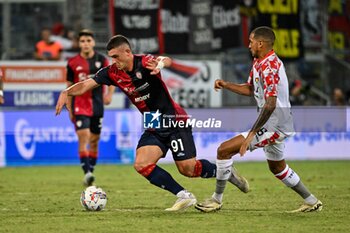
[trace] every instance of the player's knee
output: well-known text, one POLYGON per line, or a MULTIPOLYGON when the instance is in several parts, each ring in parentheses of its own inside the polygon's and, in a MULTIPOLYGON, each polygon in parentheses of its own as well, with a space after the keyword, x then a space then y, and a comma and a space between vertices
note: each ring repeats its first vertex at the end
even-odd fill
POLYGON ((271 160, 268 164, 269 166, 269 170, 272 172, 270 173, 277 174, 281 172, 285 169, 286 165, 284 162, 278 162, 280 161, 271 162, 271 160))
POLYGON ((90 138, 90 146, 95 147, 99 146, 98 145, 99 139, 99 137, 94 137, 90 138))
POLYGON ((140 174, 145 177, 148 177, 151 172, 153 171, 156 166, 156 164, 152 163, 154 164, 146 164, 148 165, 141 163, 139 163, 135 162, 134 165, 134 169, 140 174))
POLYGON ((135 162, 133 165, 134 169, 138 172, 141 170, 143 170, 141 169, 145 166, 143 164, 135 162))
POLYGON ((186 166, 178 166, 178 169, 179 173, 187 177, 193 177, 194 175, 194 166, 184 165, 186 166))
POLYGON ((230 159, 231 157, 230 153, 228 153, 228 149, 223 142, 218 148, 217 151, 217 159, 223 160, 226 159, 230 159))

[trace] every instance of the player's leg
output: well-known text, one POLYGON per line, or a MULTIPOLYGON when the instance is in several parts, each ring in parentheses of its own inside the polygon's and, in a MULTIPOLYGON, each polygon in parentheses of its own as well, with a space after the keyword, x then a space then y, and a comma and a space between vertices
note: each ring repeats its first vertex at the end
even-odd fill
POLYGON ((304 199, 304 204, 298 209, 291 212, 307 212, 318 211, 322 210, 322 202, 317 199, 307 188, 303 183, 300 178, 298 174, 289 167, 286 163, 283 157, 284 145, 283 143, 279 144, 274 144, 264 147, 265 152, 270 171, 275 175, 275 177, 282 181, 286 186, 292 189, 299 195, 304 199))
POLYGON ((94 172, 94 168, 97 162, 98 156, 98 146, 100 138, 100 134, 96 134, 92 133, 90 135, 90 146, 89 153, 90 171, 93 172, 94 172))
POLYGON ((94 178, 90 170, 90 163, 88 146, 90 138, 90 121, 89 117, 78 115, 76 116, 75 117, 75 126, 76 132, 78 139, 78 149, 79 153, 80 163, 85 175, 84 176, 83 182, 85 186, 90 186, 94 180, 94 178))
POLYGON ((97 162, 98 156, 98 148, 100 137, 101 132, 102 128, 102 122, 103 118, 101 117, 91 117, 90 132, 90 138, 89 143, 90 147, 89 151, 90 171, 93 172, 94 170, 94 168, 97 162))
POLYGON ((194 177, 211 178, 216 176, 216 164, 212 163, 205 159, 196 160, 196 149, 193 138, 192 131, 190 128, 185 128, 183 129, 178 129, 174 130, 170 137, 169 146, 172 152, 173 156, 175 162, 179 172, 183 175, 189 177, 194 177))
POLYGON ((134 166, 135 170, 147 179, 152 184, 156 186, 166 190, 172 193, 178 197, 177 205, 172 207, 166 210, 172 211, 183 210, 189 206, 194 205, 190 202, 196 201, 193 195, 185 190, 181 185, 177 183, 169 173, 160 167, 156 165, 159 159, 165 155, 167 151, 166 147, 153 133, 145 132, 142 136, 140 140, 137 148, 135 161, 134 166))
POLYGON ((216 188, 214 193, 211 198, 204 201, 204 202, 196 204, 196 208, 202 211, 207 212, 218 210, 222 207, 222 203, 223 195, 226 185, 227 181, 229 181, 235 185, 244 192, 248 192, 249 188, 248 182, 244 177, 240 176, 234 168, 232 168, 233 163, 232 156, 238 153, 241 145, 244 140, 244 136, 239 135, 222 143, 219 147, 217 151, 217 158, 216 163, 217 167, 216 184, 216 188))

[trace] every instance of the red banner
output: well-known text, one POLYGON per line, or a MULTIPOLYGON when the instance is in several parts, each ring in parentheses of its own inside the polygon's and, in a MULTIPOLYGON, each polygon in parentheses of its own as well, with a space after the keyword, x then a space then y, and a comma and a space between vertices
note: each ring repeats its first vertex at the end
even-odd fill
POLYGON ((33 62, 32 64, 24 63, 26 64, 21 63, 9 65, 1 65, 2 67, 4 82, 9 83, 59 83, 66 82, 66 68, 64 64, 50 65, 43 65, 39 63, 33 62))

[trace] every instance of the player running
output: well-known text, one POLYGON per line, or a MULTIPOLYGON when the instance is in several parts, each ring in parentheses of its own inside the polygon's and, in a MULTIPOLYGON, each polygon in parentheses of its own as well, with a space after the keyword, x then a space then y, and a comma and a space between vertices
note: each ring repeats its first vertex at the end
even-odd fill
POLYGON ((251 151, 258 148, 263 148, 271 172, 287 186, 291 188, 304 199, 304 204, 298 209, 291 212, 309 212, 322 210, 322 202, 315 197, 305 186, 300 179, 297 173, 290 168, 286 163, 284 159, 284 139, 294 135, 294 129, 292 115, 290 109, 288 82, 283 63, 277 56, 273 50, 273 46, 275 39, 275 35, 271 28, 265 27, 258 27, 251 32, 249 39, 249 48, 254 59, 253 65, 247 83, 243 84, 235 84, 220 80, 215 80, 215 89, 226 89, 239 94, 249 96, 254 95, 259 109, 259 115, 255 123, 250 131, 241 134, 221 144, 218 149, 217 160, 216 190, 210 199, 196 205, 196 209, 206 212, 218 210, 222 207, 223 199, 223 195, 226 183, 229 177, 233 162, 232 157, 238 153, 243 157, 248 148, 251 151))
MULTIPOLYGON (((113 64, 103 69, 96 74, 94 78, 83 81, 72 86, 61 92, 59 99, 56 106, 56 114, 59 114, 66 103, 68 96, 76 96, 81 94, 102 84, 118 86, 138 109, 141 113, 148 112, 154 112, 152 117, 156 118, 162 115, 173 116, 173 121, 185 120, 187 116, 186 112, 171 98, 167 88, 161 78, 160 70, 164 67, 169 67, 173 61, 170 58, 161 56, 156 58, 151 55, 133 55, 128 39, 121 35, 111 37, 107 45, 108 56, 112 58, 113 64)), ((216 165, 204 159, 200 160, 196 160, 196 150, 193 139, 191 128, 181 128, 178 126, 171 128, 149 129, 145 130, 138 143, 134 165, 136 171, 150 181, 151 184, 166 190, 176 195, 178 199, 172 207, 166 209, 166 211, 175 211, 182 210, 194 205, 197 202, 195 196, 175 181, 169 173, 157 165, 158 160, 166 155, 169 148, 172 152, 174 161, 180 173, 185 176, 192 177, 213 178, 216 174, 216 165)), ((247 185, 246 180, 233 174, 230 177, 230 181, 243 191, 247 191, 247 185)))

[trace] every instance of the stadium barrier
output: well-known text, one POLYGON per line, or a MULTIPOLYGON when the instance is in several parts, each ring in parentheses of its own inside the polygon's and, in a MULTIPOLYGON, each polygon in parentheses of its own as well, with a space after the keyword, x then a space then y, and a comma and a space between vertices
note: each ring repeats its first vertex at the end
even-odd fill
MULTIPOLYGON (((79 164, 77 138, 75 134, 73 125, 69 120, 67 111, 63 111, 60 117, 56 117, 53 110, 19 111, 11 111, 5 110, 0 113, 0 167, 5 166, 61 165, 79 164)), ((293 110, 297 134, 286 141, 286 158, 290 160, 350 160, 349 144, 350 136, 349 118, 350 108, 310 108, 293 110)), ((197 149, 197 158, 205 158, 215 161, 217 147, 224 141, 242 131, 248 130, 256 118, 256 109, 248 108, 236 108, 233 109, 189 109, 188 112, 191 118, 203 122, 193 127, 193 134, 197 149), (216 127, 217 121, 221 122, 220 127, 216 127)), ((139 137, 143 130, 143 116, 136 110, 106 110, 104 118, 99 153, 99 163, 113 163, 118 164, 123 163, 128 164, 133 162, 135 151, 139 137)), ((236 155, 235 160, 240 161, 263 161, 265 158, 262 150, 257 150, 252 153, 248 153, 242 158, 236 155)), ((172 162, 172 157, 170 153, 159 161, 165 163, 172 162)))

